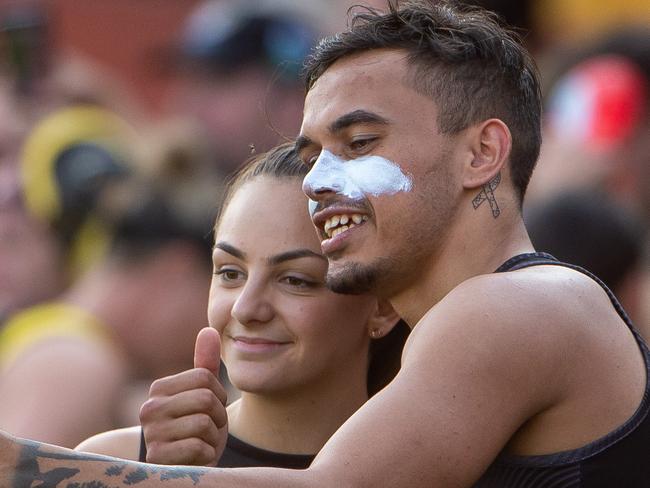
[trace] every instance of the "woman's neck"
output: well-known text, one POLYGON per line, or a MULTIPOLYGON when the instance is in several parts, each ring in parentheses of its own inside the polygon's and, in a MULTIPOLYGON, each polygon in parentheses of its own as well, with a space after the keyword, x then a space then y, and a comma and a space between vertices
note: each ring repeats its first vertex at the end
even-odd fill
POLYGON ((271 395, 242 392, 241 398, 228 407, 229 425, 229 432, 241 440, 259 448, 275 452, 291 454, 316 454, 336 430, 367 400, 365 377, 362 386, 350 380, 334 388, 314 388, 306 392, 304 386, 294 393, 285 393, 278 395, 271 395))

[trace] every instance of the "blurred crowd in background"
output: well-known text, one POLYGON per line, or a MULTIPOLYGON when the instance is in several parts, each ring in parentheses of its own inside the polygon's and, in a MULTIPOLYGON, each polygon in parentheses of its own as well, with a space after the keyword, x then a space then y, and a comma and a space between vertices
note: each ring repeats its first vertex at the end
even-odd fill
MULTIPOLYGON (((134 424, 151 380, 192 366, 192 350, 197 331, 205 325, 211 265, 211 229, 226 179, 250 156, 298 134, 304 94, 300 65, 318 38, 345 28, 348 9, 354 2, 381 8, 385 1, 289 0, 41 0, 1 0, 0 5, 0 427, 17 435, 72 447, 95 432, 134 424)), ((536 248, 591 270, 613 289, 641 331, 650 339, 650 59, 650 4, 644 0, 475 0, 516 26, 537 61, 544 80, 545 122, 543 151, 523 210, 536 248)))

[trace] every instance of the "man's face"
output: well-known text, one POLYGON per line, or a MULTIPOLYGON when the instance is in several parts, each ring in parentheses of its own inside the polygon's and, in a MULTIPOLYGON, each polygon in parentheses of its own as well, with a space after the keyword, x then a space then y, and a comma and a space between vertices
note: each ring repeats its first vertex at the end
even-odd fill
POLYGON ((328 284, 336 291, 354 293, 370 291, 382 296, 392 296, 417 279, 442 245, 461 190, 459 164, 453 164, 462 156, 452 137, 440 134, 437 125, 437 108, 433 100, 417 92, 406 83, 407 65, 404 52, 393 50, 376 50, 340 59, 320 77, 307 95, 302 128, 297 144, 300 156, 311 168, 302 188, 315 203, 311 205, 313 220, 322 240, 322 249, 329 259, 328 284))

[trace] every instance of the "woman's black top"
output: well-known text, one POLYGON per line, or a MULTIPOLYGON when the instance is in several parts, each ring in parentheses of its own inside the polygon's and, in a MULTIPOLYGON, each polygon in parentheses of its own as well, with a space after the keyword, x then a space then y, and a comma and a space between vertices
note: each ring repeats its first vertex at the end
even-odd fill
MULTIPOLYGON (((243 467, 271 467, 291 469, 306 469, 309 465, 316 455, 300 455, 279 453, 262 449, 249 444, 229 434, 228 435, 226 446, 217 466, 226 468, 243 467)), ((146 454, 147 452, 143 434, 141 433, 139 461, 146 462, 146 454)))

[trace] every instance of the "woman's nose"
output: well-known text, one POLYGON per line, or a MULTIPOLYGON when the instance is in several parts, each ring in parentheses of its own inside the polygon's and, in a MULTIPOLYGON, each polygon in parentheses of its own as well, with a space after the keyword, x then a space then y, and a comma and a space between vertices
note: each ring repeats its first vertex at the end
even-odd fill
POLYGON ((268 322, 274 317, 274 310, 271 301, 269 300, 267 288, 264 283, 254 282, 249 279, 243 288, 241 293, 234 302, 231 312, 232 317, 240 323, 247 326, 268 322))

